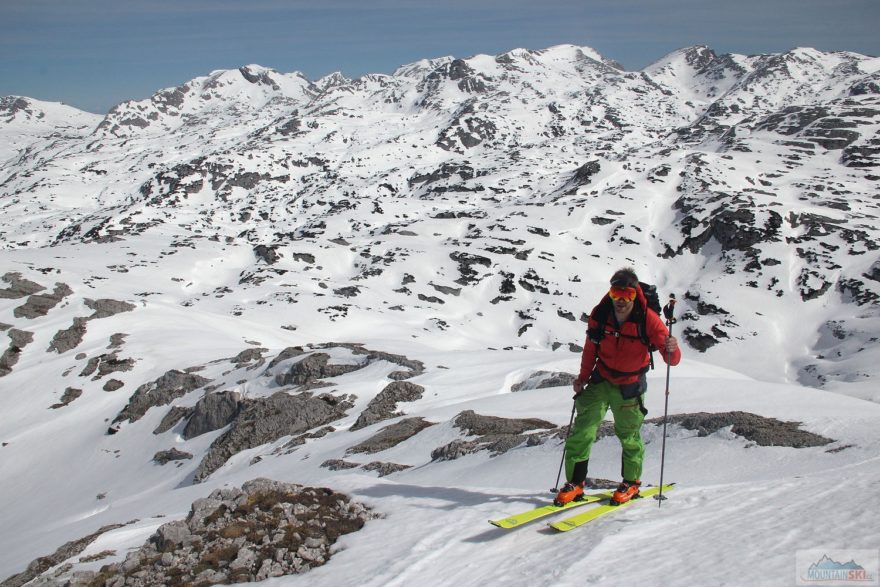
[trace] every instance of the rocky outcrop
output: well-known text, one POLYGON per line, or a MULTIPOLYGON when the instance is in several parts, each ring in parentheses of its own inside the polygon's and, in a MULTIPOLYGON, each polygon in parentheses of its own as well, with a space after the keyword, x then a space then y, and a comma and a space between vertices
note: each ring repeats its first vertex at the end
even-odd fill
POLYGON ((365 365, 330 364, 330 355, 323 353, 314 353, 304 358, 290 367, 285 373, 276 376, 276 383, 280 386, 296 385, 300 386, 311 385, 322 379, 335 377, 361 369, 365 365))
POLYGON ((325 343, 311 346, 312 352, 301 347, 288 347, 269 363, 268 370, 271 370, 283 361, 303 355, 310 355, 292 365, 286 372, 276 375, 276 383, 283 386, 290 385, 311 386, 324 379, 338 376, 358 370, 378 361, 386 361, 404 367, 408 371, 396 371, 389 374, 389 379, 400 380, 409 378, 422 374, 425 368, 421 361, 409 359, 405 356, 367 349, 362 344, 346 343, 325 343), (356 364, 331 364, 329 355, 319 351, 343 348, 364 360, 356 364))
POLYGON ((132 359, 120 359, 115 352, 110 354, 104 354, 93 357, 89 360, 86 366, 80 374, 81 377, 86 377, 94 375, 93 380, 98 380, 111 373, 132 371, 136 362, 132 359))
MULTIPOLYGON (((454 426, 480 438, 456 440, 432 451, 431 458, 436 461, 456 459, 479 451, 488 450, 493 457, 520 446, 536 446, 552 439, 565 440, 567 426, 557 427, 547 421, 510 419, 479 415, 469 411, 460 413, 453 421, 454 426)), ((799 422, 789 422, 745 412, 701 413, 670 415, 666 423, 694 431, 701 437, 710 435, 730 426, 731 432, 761 446, 774 446, 796 448, 823 446, 836 441, 801 429, 799 422)), ((614 435, 613 422, 603 422, 597 431, 596 440, 614 435)), ((663 426, 663 418, 645 419, 645 425, 663 426)))
POLYGON ((356 454, 358 453, 373 454, 389 449, 414 436, 423 430, 435 424, 429 422, 420 417, 414 417, 402 420, 394 424, 384 427, 378 432, 366 440, 348 449, 347 454, 356 454))
POLYGON ((547 438, 559 432, 555 424, 539 419, 513 419, 480 415, 470 410, 461 413, 453 419, 452 424, 469 436, 479 437, 471 440, 455 440, 431 452, 431 460, 453 460, 483 450, 489 450, 492 456, 497 456, 523 444, 530 445, 542 444, 547 438), (525 433, 532 430, 536 431, 528 434, 525 433))
POLYGON ((68 328, 57 332, 53 338, 48 350, 62 354, 78 346, 82 341, 86 332, 86 325, 87 319, 79 317, 74 317, 72 325, 68 328))
POLYGON ((160 465, 164 465, 172 461, 189 460, 193 458, 193 454, 173 448, 171 449, 157 452, 153 457, 153 461, 160 465))
POLYGON ((182 420, 187 418, 194 412, 192 407, 173 406, 162 420, 157 428, 153 432, 153 434, 161 434, 170 430, 182 420))
MULTIPOLYGON (((177 370, 170 370, 156 380, 142 385, 136 389, 129 402, 113 420, 114 425, 120 424, 125 421, 134 422, 140 419, 150 408, 168 404, 194 390, 207 384, 211 381, 194 373, 184 372, 177 370)), ((111 433, 116 431, 112 426, 111 433)))
POLYGON ((73 293, 72 289, 67 285, 62 283, 57 283, 51 294, 34 294, 29 296, 25 304, 14 309, 14 316, 18 318, 34 319, 45 315, 66 297, 73 293))
POLYGON ((457 415, 453 421, 454 426, 460 429, 470 436, 485 436, 515 434, 521 434, 529 430, 556 428, 554 424, 544 420, 534 418, 524 419, 515 419, 481 415, 469 410, 457 415))
POLYGON ((0 357, 0 377, 7 376, 18 361, 23 348, 33 341, 34 335, 32 332, 23 331, 15 328, 10 328, 7 333, 11 342, 8 347, 0 357))
MULTIPOLYGON (((39 576, 43 585, 57 587, 69 584, 68 581, 50 577, 40 577, 43 573, 82 553, 87 547, 102 535, 113 530, 123 527, 122 523, 102 527, 90 535, 65 543, 50 555, 40 557, 31 562, 25 571, 4 580, 0 586, 5 587, 22 587, 39 576)), ((87 585, 89 582, 81 582, 78 586, 87 585)))
POLYGON ((199 483, 222 466, 232 456, 241 451, 275 441, 290 435, 296 435, 326 424, 345 416, 345 410, 350 408, 352 404, 348 397, 338 398, 328 394, 315 397, 308 392, 291 395, 285 392, 279 392, 269 397, 244 401, 229 429, 214 441, 197 469, 194 480, 199 483))
POLYGON ((718 339, 710 334, 705 333, 694 327, 691 326, 684 328, 683 335, 689 346, 700 352, 704 352, 719 343, 718 339))
POLYGON ((82 390, 77 388, 67 387, 61 397, 59 402, 50 406, 50 409, 58 409, 64 407, 68 405, 82 395, 82 390))
POLYGON ((510 388, 511 392, 516 392, 526 390, 540 389, 556 387, 571 387, 576 377, 575 375, 569 373, 559 372, 537 371, 528 376, 525 380, 514 384, 510 388))
POLYGON ((108 299, 85 299, 84 304, 94 312, 88 317, 74 317, 72 326, 67 329, 57 332, 53 338, 48 350, 61 354, 78 346, 82 341, 86 332, 86 323, 91 320, 107 318, 120 313, 132 311, 137 307, 127 302, 108 299))
POLYGON ((8 272, 2 276, 1 280, 11 285, 3 289, 0 289, 0 299, 16 299, 25 297, 38 293, 46 288, 28 279, 23 278, 21 274, 16 272, 8 272))
MULTIPOLYGON (((207 497, 194 502, 186 519, 163 524, 144 545, 128 554, 123 562, 105 565, 98 570, 79 570, 74 566, 60 569, 55 575, 39 578, 43 586, 128 585, 142 587, 154 585, 209 585, 252 582, 306 572, 329 561, 333 553, 332 547, 339 537, 360 530, 368 521, 377 517, 369 508, 331 489, 307 487, 260 478, 247 482, 240 488, 217 489, 207 497)), ((9 584, 16 587, 75 555, 72 548, 67 548, 39 564, 33 562, 28 574, 9 584)), ((76 543, 90 543, 95 537, 90 536, 76 543)))
POLYGON ((118 314, 133 311, 136 307, 135 305, 127 302, 109 299, 100 299, 94 300, 85 298, 84 302, 87 307, 93 310, 93 314, 86 319, 91 320, 107 318, 118 314))
POLYGON ((568 194, 572 194, 576 193, 577 189, 582 186, 589 185, 594 177, 600 172, 601 166, 599 160, 593 160, 585 163, 577 168, 572 176, 566 183, 563 188, 564 192, 568 194))
MULTIPOLYGON (((751 441, 760 446, 772 446, 800 448, 823 446, 834 442, 834 440, 800 429, 800 423, 779 420, 741 411, 719 413, 697 413, 674 415, 669 416, 668 424, 695 431, 702 437, 715 433, 724 428, 730 427, 732 433, 751 441)), ((662 425, 661 417, 645 421, 649 424, 662 425)))
POLYGON ((480 280, 478 272, 473 267, 478 266, 491 267, 492 262, 489 258, 479 255, 463 252, 455 252, 450 254, 450 258, 457 263, 460 277, 454 281, 463 286, 469 286, 478 283, 480 280))
POLYGON ((194 407, 191 415, 182 433, 182 437, 187 440, 212 431, 218 430, 230 424, 238 414, 241 407, 241 394, 233 391, 225 391, 220 393, 208 393, 199 400, 194 407))
POLYGON ((412 465, 406 465, 395 463, 377 461, 373 461, 362 466, 361 469, 370 472, 377 472, 379 477, 383 477, 409 469, 412 465))
POLYGON ((229 361, 238 369, 245 368, 249 370, 253 370, 262 367, 265 363, 263 356, 269 350, 264 348, 249 348, 241 352, 229 361))
POLYGON ((351 428, 354 431, 393 417, 403 415, 395 411, 398 403, 415 401, 421 398, 424 392, 424 387, 405 381, 395 381, 386 386, 368 405, 351 428))
POLYGON ((254 253, 257 258, 262 260, 268 265, 274 265, 281 257, 277 251, 278 247, 276 246, 261 245, 254 246, 254 253))
POLYGON ((332 471, 342 471, 357 468, 363 471, 378 473, 379 478, 412 468, 412 466, 395 463, 376 461, 369 462, 363 465, 339 459, 332 459, 324 462, 321 466, 332 471))

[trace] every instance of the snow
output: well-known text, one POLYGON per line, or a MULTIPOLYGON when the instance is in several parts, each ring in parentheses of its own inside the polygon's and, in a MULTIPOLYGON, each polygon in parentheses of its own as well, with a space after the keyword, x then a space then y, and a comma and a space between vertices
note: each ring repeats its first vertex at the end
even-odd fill
MULTIPOLYGON (((667 443, 665 478, 679 484, 659 509, 649 500, 565 535, 554 535, 539 522, 510 532, 490 527, 485 521, 528 508, 550 498, 561 448, 558 441, 492 458, 483 453, 448 462, 430 463, 429 450, 456 437, 449 425, 436 426, 394 448, 369 458, 414 465, 414 469, 386 478, 321 469, 318 464, 373 434, 385 422, 352 434, 344 430, 354 416, 337 423, 338 431, 298 452, 247 465, 253 455, 271 453, 271 446, 242 453, 200 486, 176 486, 192 463, 173 474, 149 462, 148 455, 167 447, 169 439, 149 434, 161 417, 160 409, 114 436, 105 436, 100 421, 119 407, 123 397, 90 393, 49 419, 44 406, 56 372, 27 370, 29 382, 13 373, 4 383, 3 501, 17 506, 5 509, 3 526, 16 534, 3 533, 2 568, 6 574, 22 569, 24 562, 107 523, 140 519, 136 524, 106 533, 80 556, 111 550, 121 554, 143 542, 159 523, 184 516, 192 500, 221 485, 236 485, 256 476, 327 486, 349 493, 386 515, 341 540, 332 562, 303 576, 266 581, 272 585, 330 585, 483 584, 492 580, 514 585, 573 585, 587 582, 691 584, 695 576, 707 584, 791 584, 796 551, 834 546, 874 549, 880 536, 876 516, 880 503, 877 495, 880 405, 795 385, 765 383, 701 362, 689 352, 681 366, 672 369, 670 413, 741 410, 804 424, 802 428, 837 440, 833 447, 852 446, 834 454, 825 447, 798 449, 757 446, 725 431, 705 438, 672 426, 667 443), (96 501, 99 490, 108 496, 96 501)), ((370 340, 365 344, 425 361, 428 373, 414 380, 430 391, 406 411, 442 423, 465 409, 506 417, 539 417, 564 425, 572 393, 565 387, 509 393, 509 384, 536 370, 576 369, 577 356, 563 359, 548 351, 443 351, 400 340, 370 340)), ((267 342, 272 330, 202 315, 197 325, 181 321, 185 316, 165 311, 142 315, 165 340, 189 341, 172 345, 174 357, 160 354, 162 342, 145 339, 136 344, 160 366, 184 367, 205 362, 208 343, 215 356, 223 356, 221 340, 231 343, 237 332, 267 342)), ((338 389, 364 399, 376 394, 383 376, 397 366, 380 362, 367 370, 338 378, 338 389)), ((615 479, 620 461, 616 438, 596 443, 590 474, 615 479)), ((646 482, 659 480, 660 428, 646 425, 646 482)), ((662 413, 664 378, 660 369, 652 374, 646 405, 654 417, 662 413)), ((211 434, 186 442, 186 450, 198 454, 216 436, 211 434)))

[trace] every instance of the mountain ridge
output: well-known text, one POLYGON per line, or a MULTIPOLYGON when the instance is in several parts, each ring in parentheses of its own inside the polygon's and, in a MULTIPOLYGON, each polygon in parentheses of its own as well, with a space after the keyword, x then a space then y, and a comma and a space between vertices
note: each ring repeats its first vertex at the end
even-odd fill
MULTIPOLYGON (((367 76, 351 81, 335 73, 315 82, 255 65, 217 72, 159 92, 149 100, 119 104, 89 134, 36 140, 26 153, 0 169, 4 215, 0 228, 6 248, 114 241, 162 229, 177 217, 191 237, 202 231, 279 251, 321 241, 403 232, 444 217, 472 219, 464 237, 498 239, 506 206, 551 206, 559 228, 523 226, 534 234, 563 235, 575 245, 594 226, 612 246, 647 248, 638 264, 650 267, 688 255, 750 277, 745 285, 811 301, 835 294, 874 311, 878 300, 877 264, 866 262, 878 246, 871 197, 877 163, 877 94, 867 85, 880 68, 878 58, 805 49, 760 56, 717 55, 705 45, 675 51, 637 73, 613 69, 591 48, 561 45, 538 51, 519 49, 500 55, 426 60, 401 67, 391 76, 367 76), (391 203, 402 208, 396 215, 382 211, 391 203), (845 246, 846 256, 832 254, 845 246)), ((730 316, 701 314, 697 302, 684 334, 701 352, 745 328, 730 316)), ((687 298, 723 308, 728 304, 703 300, 708 295, 692 276, 687 298)), ((803 381, 821 383, 826 374, 809 375, 812 363, 801 367, 803 381)), ((855 333, 874 320, 872 316, 849 318, 855 333)), ((467 248, 478 242, 467 238, 446 241, 467 248)), ((510 249, 503 239, 488 251, 510 249)), ((496 265, 504 256, 490 255, 485 262, 496 265)), ((664 281, 662 268, 649 278, 664 281)), ((545 273, 532 267, 519 275, 545 273)))

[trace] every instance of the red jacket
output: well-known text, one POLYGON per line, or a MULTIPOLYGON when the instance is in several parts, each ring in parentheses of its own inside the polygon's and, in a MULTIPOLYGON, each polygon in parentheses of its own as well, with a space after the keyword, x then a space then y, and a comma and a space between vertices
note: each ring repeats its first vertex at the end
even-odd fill
MULTIPOLYGON (((597 368, 601 376, 610 382, 621 385, 635 382, 640 378, 640 374, 624 375, 615 375, 612 371, 627 373, 633 373, 648 366, 650 359, 648 348, 639 340, 638 325, 634 319, 638 314, 635 308, 630 318, 617 329, 613 309, 609 314, 604 336, 598 345, 587 338, 582 355, 580 371, 577 381, 579 387, 588 381, 593 370, 597 368), (614 333, 625 335, 617 337, 614 333)), ((678 348, 671 356, 667 356, 664 343, 669 335, 667 327, 657 313, 647 307, 647 301, 640 287, 637 290, 636 303, 647 313, 646 324, 646 332, 648 339, 659 351, 665 362, 673 366, 679 364, 682 352, 678 348)), ((588 322, 589 331, 601 327, 593 318, 595 308, 588 322)))

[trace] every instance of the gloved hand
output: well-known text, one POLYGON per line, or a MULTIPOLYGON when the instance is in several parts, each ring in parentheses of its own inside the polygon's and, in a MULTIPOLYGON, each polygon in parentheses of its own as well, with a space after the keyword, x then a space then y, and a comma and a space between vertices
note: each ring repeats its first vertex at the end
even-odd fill
POLYGON ((575 398, 582 392, 584 388, 584 384, 580 379, 576 379, 573 383, 573 387, 574 395, 575 398))

